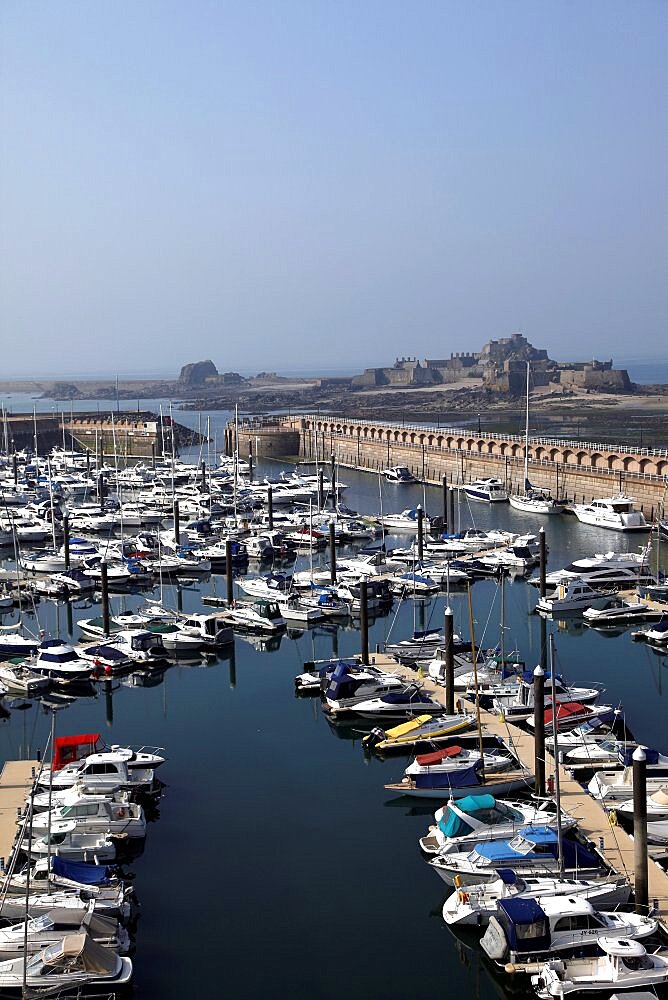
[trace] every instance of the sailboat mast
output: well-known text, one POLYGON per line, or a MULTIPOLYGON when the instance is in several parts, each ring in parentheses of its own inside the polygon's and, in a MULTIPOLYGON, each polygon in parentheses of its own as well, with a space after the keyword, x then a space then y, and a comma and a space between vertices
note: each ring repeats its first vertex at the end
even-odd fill
POLYGON ((530 362, 527 361, 526 386, 526 404, 525 427, 524 471, 524 488, 525 492, 528 491, 529 486, 528 481, 528 445, 529 423, 529 403, 530 381, 530 362))
POLYGON ((553 737, 553 755, 555 763, 555 785, 558 850, 559 872, 560 878, 564 879, 564 867, 563 838, 561 817, 560 774, 558 739, 557 705, 556 696, 555 668, 554 659, 554 637, 551 633, 549 637, 550 659, 552 725, 553 737))
POLYGON ((474 626, 472 606, 471 586, 469 580, 468 587, 468 601, 469 619, 471 642, 471 652, 473 665, 474 681, 474 688, 478 737, 481 768, 481 779, 483 785, 485 781, 484 754, 479 694, 477 666, 477 656, 475 644, 474 626))

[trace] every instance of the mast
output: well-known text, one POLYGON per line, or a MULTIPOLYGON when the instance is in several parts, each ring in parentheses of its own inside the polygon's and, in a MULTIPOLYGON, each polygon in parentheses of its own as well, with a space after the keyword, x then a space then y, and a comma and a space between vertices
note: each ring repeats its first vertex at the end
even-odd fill
POLYGON ((525 428, 524 481, 524 489, 525 493, 529 491, 528 470, 528 446, 529 424, 529 402, 530 380, 530 362, 527 361, 526 370, 526 405, 525 428))
POLYGON ((476 713, 480 759, 481 763, 481 775, 482 785, 485 781, 484 754, 480 707, 477 666, 477 654, 475 645, 474 624, 472 606, 471 586, 469 580, 468 587, 468 600, 469 620, 471 640, 471 649, 474 677, 474 686, 476 713))
POLYGON ((558 847, 559 877, 564 879, 564 865, 563 842, 561 815, 560 782, 560 770, 559 757, 556 688, 554 662, 554 637, 551 633, 549 637, 550 657, 552 725, 553 735, 553 753, 555 764, 555 786, 558 847))

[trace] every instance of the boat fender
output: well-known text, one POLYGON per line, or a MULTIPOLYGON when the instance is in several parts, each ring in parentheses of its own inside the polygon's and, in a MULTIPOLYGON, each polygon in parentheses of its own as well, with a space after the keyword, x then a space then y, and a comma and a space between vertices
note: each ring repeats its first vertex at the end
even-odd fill
POLYGON ((465 903, 469 901, 469 894, 462 889, 458 889, 457 894, 458 901, 461 903, 465 903))
POLYGON ((618 825, 618 822, 616 810, 611 810, 608 814, 608 820, 610 827, 614 827, 618 825))
POLYGON ((121 808, 120 810, 119 808, 118 815, 119 819, 124 819, 126 816, 126 810, 125 808, 121 808))

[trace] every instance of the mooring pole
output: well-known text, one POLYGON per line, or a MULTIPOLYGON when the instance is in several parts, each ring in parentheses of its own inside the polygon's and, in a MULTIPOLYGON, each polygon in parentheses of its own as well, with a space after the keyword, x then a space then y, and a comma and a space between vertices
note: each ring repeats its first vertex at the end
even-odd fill
POLYGON ((267 491, 268 524, 268 527, 270 531, 274 529, 273 504, 273 490, 271 485, 269 485, 267 491))
POLYGON ((15 452, 12 456, 12 462, 14 485, 15 487, 18 486, 18 458, 15 452))
MULTIPOLYGON (((543 667, 539 665, 534 668, 533 681, 534 705, 534 758, 535 794, 541 797, 545 795, 545 724, 544 689, 545 675, 543 667)), ((559 762, 555 760, 555 766, 559 767, 559 762)))
POLYGON ((648 911, 648 862, 647 839, 647 797, 646 774, 646 754, 642 747, 638 747, 633 754, 633 808, 634 820, 633 839, 634 843, 635 899, 635 913, 647 915, 648 911))
POLYGON ((335 454, 332 450, 331 457, 331 502, 332 510, 336 510, 337 504, 336 475, 336 463, 335 454))
POLYGON ((443 531, 446 535, 448 532, 448 493, 447 476, 445 473, 442 478, 442 497, 443 519, 443 531))
POLYGON ((180 544, 180 518, 179 501, 174 499, 173 508, 174 534, 176 547, 180 544))
POLYGON ((417 505, 417 535, 418 559, 422 563, 424 556, 423 520, 424 516, 423 509, 421 505, 417 505))
POLYGON ((249 482, 252 483, 253 481, 253 449, 252 440, 249 436, 249 452, 248 456, 249 472, 249 482))
POLYGON ((455 703, 454 692, 454 645, 453 641, 454 629, 454 620, 452 610, 447 606, 444 613, 444 633, 445 667, 446 715, 453 715, 455 703))
POLYGON ((151 451, 152 469, 155 470, 156 466, 156 445, 154 440, 151 444, 151 451))
POLYGON ((231 538, 227 538, 225 542, 225 554, 226 576, 226 595, 228 607, 232 605, 234 601, 233 586, 232 550, 231 538))
POLYGON ((360 590, 360 623, 361 645, 361 661, 363 665, 369 666, 369 644, 368 621, 368 600, 367 583, 366 579, 362 579, 359 584, 360 590))
POLYGON ((452 534, 455 532, 455 520, 454 511, 455 507, 454 498, 454 491, 451 486, 448 491, 449 497, 449 512, 448 523, 449 533, 452 534))
POLYGON ((539 530, 539 583, 540 597, 544 598, 546 594, 546 541, 545 530, 543 526, 539 530))
POLYGON ((101 574, 101 597, 102 607, 103 629, 104 637, 107 638, 110 633, 110 616, 107 565, 106 559, 103 559, 100 564, 101 574))
POLYGON ((65 569, 66 571, 70 569, 70 545, 69 522, 69 515, 67 514, 63 516, 62 524, 63 532, 63 541, 64 553, 65 569))
POLYGON ((330 578, 332 585, 337 583, 336 547, 335 532, 335 520, 331 519, 329 523, 329 536, 330 558, 330 578))

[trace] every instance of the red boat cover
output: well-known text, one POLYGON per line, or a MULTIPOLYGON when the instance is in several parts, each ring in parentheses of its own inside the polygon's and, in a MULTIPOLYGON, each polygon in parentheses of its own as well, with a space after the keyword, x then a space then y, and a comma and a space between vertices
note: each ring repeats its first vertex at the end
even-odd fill
MULTIPOLYGON (((573 716, 580 715, 588 715, 592 710, 580 703, 572 702, 557 703, 557 722, 568 719, 573 716)), ((552 709, 546 709, 544 718, 546 725, 552 722, 552 709)))
POLYGON ((69 736, 57 737, 54 742, 54 771, 59 770, 69 763, 87 756, 95 752, 98 748, 100 737, 100 733, 89 733, 69 736))
POLYGON ((427 766, 439 763, 444 760, 459 755, 462 751, 462 746, 452 746, 436 751, 425 754, 417 755, 417 761, 420 766, 427 766))

